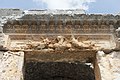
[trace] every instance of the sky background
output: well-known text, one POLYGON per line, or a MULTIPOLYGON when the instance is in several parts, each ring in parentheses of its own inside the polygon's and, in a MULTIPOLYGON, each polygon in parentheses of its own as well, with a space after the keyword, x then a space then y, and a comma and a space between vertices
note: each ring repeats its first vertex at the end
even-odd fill
POLYGON ((56 8, 63 9, 69 9, 67 8, 73 9, 77 9, 75 8, 80 9, 78 8, 82 9, 81 8, 85 9, 87 13, 111 13, 116 14, 120 12, 120 0, 0 0, 0 8, 19 8, 23 10, 34 9, 52 9, 56 8))

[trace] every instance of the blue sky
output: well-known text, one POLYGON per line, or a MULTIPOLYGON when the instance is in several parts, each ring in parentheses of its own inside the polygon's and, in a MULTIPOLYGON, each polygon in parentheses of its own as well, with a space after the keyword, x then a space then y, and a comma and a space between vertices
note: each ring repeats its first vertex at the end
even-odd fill
MULTIPOLYGON (((93 2, 88 4, 89 8, 87 11, 89 13, 116 13, 120 12, 120 0, 96 0, 96 2, 93 2)), ((35 1, 31 0, 0 0, 0 8, 19 8, 24 10, 29 9, 43 9, 47 8, 47 5, 42 3, 43 2, 36 3, 35 1)), ((58 0, 54 0, 56 1, 58 0)))

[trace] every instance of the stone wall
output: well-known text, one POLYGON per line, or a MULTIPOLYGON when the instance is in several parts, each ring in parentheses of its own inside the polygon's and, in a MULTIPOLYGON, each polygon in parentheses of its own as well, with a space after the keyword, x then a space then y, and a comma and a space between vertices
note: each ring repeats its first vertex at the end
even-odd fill
POLYGON ((3 46, 5 43, 4 38, 5 36, 4 35, 2 26, 0 26, 0 46, 3 46))
POLYGON ((19 9, 0 9, 0 17, 5 16, 15 15, 19 15, 23 13, 23 11, 19 9))
POLYGON ((103 53, 105 52, 99 51, 97 56, 98 62, 98 63, 100 70, 102 80, 120 80, 120 63, 119 65, 120 61, 120 52, 113 52, 107 55, 103 53))
POLYGON ((9 20, 14 20, 22 16, 23 15, 23 11, 19 9, 0 9, 0 46, 4 46, 5 42, 4 36, 5 38, 5 36, 3 32, 3 27, 5 23, 9 20))
POLYGON ((22 72, 24 60, 24 52, 2 52, 1 54, 0 52, 1 57, 0 58, 0 80, 23 80, 23 73, 22 72))
MULTIPOLYGON (((20 79, 23 79, 21 77, 22 76, 22 67, 23 67, 23 62, 25 62, 23 60, 24 58, 23 52, 20 52, 20 54, 18 53, 5 52, 4 55, 2 55, 3 54, 3 52, 0 52, 0 79, 2 79, 2 80, 20 80, 20 79)), ((101 76, 102 80, 119 80, 120 79, 120 64, 119 63, 120 62, 120 52, 113 52, 109 54, 108 55, 104 54, 104 52, 101 51, 99 51, 97 57, 98 64, 100 69, 101 76)), ((93 15, 94 14, 86 15, 86 14, 83 14, 80 16, 80 15, 76 15, 77 18, 76 19, 80 19, 81 21, 80 21, 82 25, 88 25, 86 27, 89 27, 91 25, 91 27, 95 27, 95 30, 97 25, 97 28, 99 28, 98 25, 101 27, 101 25, 103 25, 103 27, 105 26, 107 31, 109 29, 108 34, 109 32, 112 33, 112 31, 115 31, 115 29, 117 29, 118 28, 119 31, 119 26, 120 26, 120 15, 93 15), (90 20, 91 22, 87 24, 87 22, 85 22, 86 19, 90 20), (112 26, 112 28, 107 28, 112 26), (106 24, 107 26, 105 26, 106 24)), ((31 78, 31 80, 33 80, 33 78, 38 78, 41 79, 41 77, 38 77, 40 72, 44 76, 44 75, 47 75, 47 74, 50 75, 48 77, 52 78, 54 80, 54 78, 58 78, 58 77, 61 78, 57 75, 57 76, 55 75, 54 77, 52 72, 55 71, 55 70, 59 72, 55 72, 56 74, 62 74, 63 72, 61 70, 56 70, 56 66, 57 68, 59 67, 59 64, 58 63, 53 64, 53 63, 39 63, 39 62, 30 62, 30 63, 26 63, 26 64, 29 64, 26 66, 26 74, 25 75, 26 77, 24 78, 30 80, 29 78, 31 78), (44 67, 46 67, 46 69, 49 69, 47 72, 44 67), (43 70, 43 72, 45 72, 45 74, 43 74, 41 70, 43 70), (35 71, 35 69, 39 71, 35 71), (51 70, 49 73, 49 70, 51 70), (35 76, 38 75, 37 77, 35 76), (48 67, 47 65, 49 65, 48 67), (43 66, 42 68, 41 66, 43 66), (52 69, 50 69, 51 67, 52 69), (33 75, 32 73, 34 73, 33 75), (40 68, 37 68, 40 67, 40 68), (35 69, 32 69, 35 68, 35 69), (32 76, 32 78, 31 77, 32 76)), ((3 26, 9 20, 10 21, 14 20, 18 18, 21 17, 20 15, 22 15, 23 11, 20 10, 19 9, 0 9, 0 50, 2 45, 3 46, 5 41, 4 39, 3 26)), ((62 67, 61 69, 64 69, 68 71, 68 69, 71 70, 68 72, 66 73, 77 74, 77 71, 82 71, 81 68, 87 68, 87 69, 84 70, 87 70, 88 73, 84 73, 84 72, 81 74, 85 76, 80 76, 80 75, 77 75, 77 77, 79 77, 79 76, 83 78, 82 80, 86 80, 86 78, 90 78, 90 80, 94 80, 94 76, 93 76, 93 73, 89 73, 89 71, 92 71, 90 68, 88 68, 88 66, 84 66, 80 64, 77 64, 81 66, 79 69, 76 64, 72 64, 73 65, 76 67, 72 69, 76 69, 77 71, 72 70, 62 64, 60 65, 60 67, 62 67), (85 77, 86 75, 87 77, 85 77), (91 75, 92 74, 92 76, 91 75)), ((29 13, 28 14, 34 14, 32 15, 34 17, 32 18, 31 16, 29 17, 29 15, 28 16, 27 15, 21 18, 23 21, 24 22, 24 19, 33 20, 35 18, 36 21, 38 18, 41 19, 42 17, 40 17, 40 15, 38 15, 38 16, 34 15, 37 12, 37 14, 43 14, 41 16, 43 16, 44 14, 49 14, 50 16, 54 17, 53 14, 50 13, 59 14, 59 11, 58 12, 52 12, 52 11, 49 11, 49 12, 45 11, 42 12, 42 11, 36 11, 37 10, 29 11, 29 13)), ((62 20, 64 20, 64 14, 69 14, 69 16, 66 16, 66 19, 67 17, 72 18, 72 17, 74 18, 73 15, 72 11, 67 11, 68 12, 62 11, 62 13, 60 13, 60 15, 63 14, 61 17, 63 18, 62 20)), ((120 31, 117 32, 117 38, 116 37, 117 47, 118 49, 120 49, 120 31)), ((76 78, 74 76, 76 76, 75 74, 72 78, 75 78, 77 80, 78 78, 76 78)), ((100 31, 96 31, 95 33, 101 32, 100 31)), ((72 79, 70 78, 69 77, 67 78, 68 80, 72 79)), ((66 77, 62 76, 62 78, 66 78, 66 77)), ((67 64, 68 65, 71 66, 71 64, 67 64)), ((79 13, 79 11, 75 13, 79 13)), ((36 24, 39 25, 40 23, 36 24)), ((84 12, 81 12, 81 13, 84 13, 84 12)), ((54 18, 54 21, 56 18, 54 18)), ((87 31, 85 31, 85 34, 87 31)), ((81 73, 81 72, 78 72, 78 73, 81 73)), ((115 32, 113 33, 116 34, 115 32)), ((92 30, 94 32, 93 29, 92 30)), ((103 33, 103 31, 101 31, 103 33)), ((78 54, 77 54, 78 57, 78 54)), ((100 76, 100 75, 97 75, 100 76)), ((68 75, 66 74, 68 76, 68 75)))
POLYGON ((38 15, 45 14, 52 14, 50 15, 55 14, 60 14, 58 15, 63 14, 67 14, 71 15, 78 14, 85 14, 85 10, 80 9, 76 9, 74 10, 31 10, 25 11, 25 14, 40 14, 38 15))

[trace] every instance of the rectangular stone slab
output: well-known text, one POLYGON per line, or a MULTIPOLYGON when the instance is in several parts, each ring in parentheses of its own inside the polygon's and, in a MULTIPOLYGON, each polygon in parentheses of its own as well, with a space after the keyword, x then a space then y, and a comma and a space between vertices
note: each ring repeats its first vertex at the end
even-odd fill
POLYGON ((79 51, 75 50, 77 51, 53 51, 49 52, 41 51, 25 51, 25 61, 29 61, 33 60, 34 62, 34 60, 44 62, 59 62, 66 61, 68 62, 71 61, 69 62, 76 61, 84 62, 88 61, 93 62, 91 61, 95 60, 95 58, 97 51, 93 50, 83 50, 79 51))

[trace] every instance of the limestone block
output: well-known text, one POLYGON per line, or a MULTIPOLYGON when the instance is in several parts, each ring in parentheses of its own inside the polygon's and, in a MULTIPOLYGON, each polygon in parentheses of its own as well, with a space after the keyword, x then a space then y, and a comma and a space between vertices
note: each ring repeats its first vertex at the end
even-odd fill
POLYGON ((0 33, 0 45, 4 45, 5 42, 5 38, 3 33, 0 33))
POLYGON ((120 37, 116 44, 116 48, 119 49, 120 49, 120 37))
POLYGON ((0 34, 3 33, 3 29, 4 28, 0 27, 0 34))
POLYGON ((1 52, 0 50, 0 61, 3 56, 4 52, 1 52))
POLYGON ((97 55, 98 63, 100 70, 102 80, 119 80, 120 78, 120 63, 119 65, 120 59, 120 52, 112 52, 111 54, 107 54, 107 55, 103 53, 105 52, 99 51, 97 55))
POLYGON ((0 80, 23 80, 23 76, 22 71, 24 59, 24 52, 5 52, 3 55, 2 59, 0 59, 0 80))
POLYGON ((120 28, 119 26, 118 29, 116 29, 117 38, 118 36, 120 39, 120 28))

